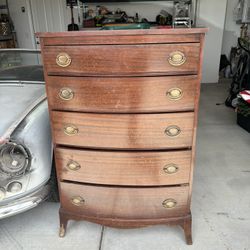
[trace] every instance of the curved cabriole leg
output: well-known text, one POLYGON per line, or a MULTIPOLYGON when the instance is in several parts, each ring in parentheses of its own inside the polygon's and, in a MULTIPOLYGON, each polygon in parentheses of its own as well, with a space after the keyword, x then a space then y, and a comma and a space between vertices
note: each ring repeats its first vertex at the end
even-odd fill
POLYGON ((183 228, 186 240, 186 242, 188 245, 192 245, 193 241, 192 243, 192 218, 191 213, 188 217, 183 220, 183 223, 182 228, 183 228))
POLYGON ((60 222, 59 237, 63 237, 65 236, 68 220, 68 219, 60 210, 59 214, 60 222))

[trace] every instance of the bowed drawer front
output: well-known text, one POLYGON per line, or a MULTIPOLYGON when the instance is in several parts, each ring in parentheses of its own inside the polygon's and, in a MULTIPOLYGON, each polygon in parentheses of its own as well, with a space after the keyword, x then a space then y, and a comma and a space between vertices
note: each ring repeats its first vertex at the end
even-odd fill
POLYGON ((48 73, 52 75, 57 74, 64 75, 68 74, 73 75, 144 75, 185 74, 197 74, 199 66, 199 57, 200 43, 191 43, 189 44, 177 44, 137 45, 117 45, 111 46, 107 45, 89 46, 50 46, 45 48, 44 54, 47 59, 45 62, 45 66, 48 73))
POLYGON ((57 110, 65 110, 87 112, 125 113, 143 113, 158 112, 181 111, 187 111, 194 110, 194 103, 196 92, 195 86, 197 85, 198 80, 197 76, 161 77, 125 77, 118 79, 114 77, 61 77, 53 76, 48 78, 48 97, 52 109, 57 110))
POLYGON ((108 226, 123 228, 133 228, 158 224, 179 225, 184 229, 187 243, 191 245, 191 215, 190 208, 194 163, 198 105, 200 88, 202 53, 205 29, 152 29, 148 30, 101 31, 54 33, 40 33, 48 100, 61 205, 60 212, 60 236, 64 237, 68 220, 86 220, 108 226))
POLYGON ((62 207, 67 210, 74 213, 79 213, 89 217, 101 216, 104 218, 135 219, 152 219, 171 217, 184 215, 187 211, 187 206, 189 187, 176 187, 154 188, 131 188, 121 187, 117 188, 111 187, 98 187, 86 185, 73 184, 65 183, 61 183, 62 197, 62 207))
POLYGON ((53 124, 54 139, 56 144, 65 145, 73 145, 81 147, 98 148, 136 150, 143 149, 162 149, 187 148, 192 146, 192 141, 194 117, 194 113, 157 114, 139 114, 133 115, 121 114, 117 115, 103 114, 77 113, 53 111, 51 115, 53 124))
POLYGON ((167 183, 171 185, 183 184, 188 183, 191 164, 191 150, 170 152, 166 151, 162 152, 115 152, 97 151, 56 148, 56 161, 58 168, 58 174, 61 180, 76 181, 86 183, 112 185, 141 186, 151 186, 164 185, 167 183))

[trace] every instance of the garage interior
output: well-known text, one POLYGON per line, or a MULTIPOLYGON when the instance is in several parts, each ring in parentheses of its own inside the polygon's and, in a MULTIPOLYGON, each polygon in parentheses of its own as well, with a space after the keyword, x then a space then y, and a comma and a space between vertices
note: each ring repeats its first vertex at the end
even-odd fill
MULTIPOLYGON (((250 89, 249 74, 248 69, 238 83, 237 94, 230 92, 235 81, 240 54, 233 54, 239 47, 239 37, 248 42, 247 49, 240 52, 249 57, 249 40, 248 23, 250 23, 250 1, 228 0, 197 0, 192 2, 190 18, 197 27, 209 27, 205 39, 201 86, 201 94, 199 106, 198 123, 191 209, 193 218, 193 245, 188 247, 183 239, 182 230, 177 226, 153 226, 136 229, 115 229, 84 221, 69 221, 67 235, 63 238, 58 238, 59 213, 60 203, 46 201, 34 208, 22 213, 0 220, 0 249, 71 249, 106 250, 155 249, 159 250, 192 249, 206 250, 239 249, 250 250, 249 230, 250 208, 250 156, 249 152, 250 144, 250 116, 246 117, 243 125, 239 120, 239 109, 237 105, 242 96, 237 95, 242 91, 250 89), (239 20, 238 12, 243 1, 248 7, 248 16, 244 17, 245 21, 239 20)), ((64 0, 17 0, 0 0, 1 24, 5 25, 6 34, 0 28, 0 50, 11 48, 23 48, 33 50, 41 50, 40 41, 36 33, 41 32, 58 32, 67 31, 68 27, 72 22, 70 8, 64 0)), ((112 11, 119 9, 136 18, 155 21, 157 16, 165 12, 173 12, 173 1, 136 1, 87 3, 78 2, 73 9, 74 22, 80 30, 92 29, 95 27, 83 27, 92 23, 86 21, 86 9, 95 11, 98 6, 103 6, 112 11)), ((245 99, 248 114, 250 114, 250 105, 245 99)), ((244 66, 249 69, 250 64, 248 59, 244 66)), ((0 98, 5 94, 0 92, 0 98)))

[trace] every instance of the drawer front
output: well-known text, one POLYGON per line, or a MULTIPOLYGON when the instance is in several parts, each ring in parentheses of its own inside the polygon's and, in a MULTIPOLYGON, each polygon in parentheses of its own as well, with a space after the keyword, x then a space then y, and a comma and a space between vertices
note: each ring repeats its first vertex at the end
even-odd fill
POLYGON ((186 44, 168 44, 146 45, 116 45, 112 46, 108 45, 99 46, 49 46, 44 48, 45 67, 49 74, 58 74, 65 75, 69 74, 84 75, 150 75, 175 74, 195 74, 198 72, 199 64, 199 59, 200 43, 188 43, 186 44))
POLYGON ((60 195, 62 208, 63 208, 70 212, 91 217, 106 218, 133 219, 149 219, 164 218, 184 215, 187 211, 187 205, 189 186, 154 188, 123 188, 115 187, 93 186, 77 184, 73 184, 61 182, 60 185, 60 195))
POLYGON ((194 113, 158 114, 133 114, 129 115, 121 114, 117 115, 107 114, 91 114, 81 113, 61 112, 53 111, 51 117, 52 118, 54 142, 57 144, 94 148, 127 149, 163 149, 184 148, 192 146, 192 141, 194 117, 194 113))
POLYGON ((150 186, 155 185, 171 185, 188 183, 189 179, 191 162, 191 151, 155 152, 112 152, 84 150, 76 150, 72 149, 56 148, 56 154, 57 172, 61 180, 66 180, 97 184, 120 185, 150 186))
POLYGON ((161 31, 156 34, 138 34, 138 30, 136 30, 136 34, 124 34, 124 30, 119 34, 115 34, 117 35, 112 34, 114 31, 104 34, 105 31, 98 30, 99 34, 90 34, 85 31, 83 35, 67 36, 52 37, 43 38, 44 46, 51 46, 60 45, 58 46, 67 45, 71 46, 80 45, 109 45, 140 44, 151 44, 180 43, 199 43, 201 39, 200 38, 200 34, 163 34, 161 31), (100 32, 102 33, 100 36, 100 32))
POLYGON ((117 112, 122 113, 137 113, 179 111, 186 111, 193 110, 196 91, 198 83, 197 76, 162 77, 130 77, 116 78, 108 77, 104 78, 92 77, 62 77, 50 76, 47 81, 48 90, 47 93, 51 109, 56 110, 64 110, 88 112, 100 112, 113 113, 117 112))

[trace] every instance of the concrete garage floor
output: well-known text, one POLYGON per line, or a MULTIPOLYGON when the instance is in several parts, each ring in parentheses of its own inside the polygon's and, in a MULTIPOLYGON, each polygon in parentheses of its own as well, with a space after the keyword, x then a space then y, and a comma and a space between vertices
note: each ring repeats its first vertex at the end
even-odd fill
POLYGON ((69 222, 66 237, 62 239, 58 237, 58 212, 59 204, 51 203, 45 203, 34 209, 22 214, 0 221, 0 250, 37 249, 48 249, 118 250, 194 250, 250 250, 250 134, 236 125, 236 114, 230 109, 222 105, 217 106, 216 103, 223 103, 227 94, 227 84, 208 84, 202 86, 202 92, 197 143, 197 156, 194 180, 192 204, 193 222, 193 246, 186 246, 181 228, 177 227, 158 226, 141 229, 122 230, 107 228, 103 230, 101 226, 86 222, 69 222))

